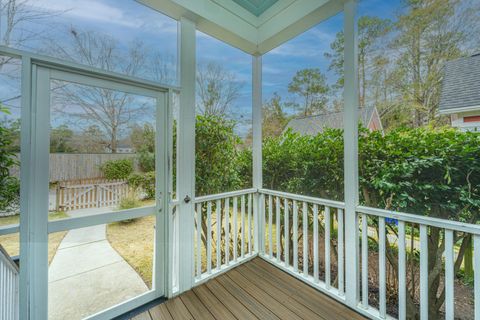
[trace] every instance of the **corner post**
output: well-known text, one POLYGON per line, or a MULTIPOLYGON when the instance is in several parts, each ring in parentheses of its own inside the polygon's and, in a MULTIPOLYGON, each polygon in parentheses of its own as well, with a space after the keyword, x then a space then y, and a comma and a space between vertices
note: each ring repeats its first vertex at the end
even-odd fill
POLYGON ((345 37, 344 56, 344 170, 344 178, 345 218, 345 235, 347 235, 345 243, 345 265, 347 269, 345 280, 346 296, 346 302, 350 307, 355 308, 359 301, 359 287, 358 283, 359 277, 358 252, 358 220, 356 212, 356 207, 359 201, 358 186, 358 105, 357 50, 357 36, 355 15, 356 15, 356 0, 347 0, 344 5, 344 33, 345 37))
POLYGON ((180 73, 180 81, 181 87, 180 100, 178 140, 178 159, 177 182, 179 205, 179 240, 179 270, 178 279, 179 293, 186 291, 192 288, 194 280, 194 209, 193 200, 195 197, 195 92, 196 70, 196 28, 195 23, 185 18, 181 18, 179 23, 180 73))
MULTIPOLYGON (((252 106, 253 110, 252 114, 253 130, 253 144, 252 148, 253 166, 253 188, 257 189, 261 189, 263 185, 262 154, 262 56, 252 56, 252 106)), ((264 230, 263 225, 263 220, 261 214, 261 206, 259 193, 254 195, 254 223, 255 227, 254 246, 254 251, 258 253, 263 253, 264 230)))

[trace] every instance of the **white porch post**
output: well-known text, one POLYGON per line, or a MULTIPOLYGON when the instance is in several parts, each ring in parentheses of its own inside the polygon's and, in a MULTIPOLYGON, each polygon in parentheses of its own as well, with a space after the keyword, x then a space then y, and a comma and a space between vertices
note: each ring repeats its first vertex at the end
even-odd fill
POLYGON ((50 123, 50 87, 49 70, 32 66, 30 58, 22 58, 22 109, 21 146, 22 150, 21 157, 21 186, 20 247, 20 319, 48 319, 48 313, 48 224, 48 179, 49 171, 48 167, 49 151, 49 126, 44 124, 50 123))
POLYGON ((344 181, 345 187, 344 191, 345 203, 345 233, 346 237, 345 256, 345 264, 348 270, 345 277, 346 299, 347 304, 351 307, 355 307, 359 300, 359 287, 358 282, 359 276, 358 253, 358 221, 356 213, 356 207, 359 201, 358 188, 358 97, 357 60, 357 45, 356 22, 355 18, 356 10, 356 0, 348 0, 344 6, 344 33, 345 37, 344 56, 344 170, 344 181))
POLYGON ((193 199, 195 195, 195 90, 196 68, 196 50, 195 23, 185 18, 181 18, 179 24, 180 71, 180 84, 181 84, 178 139, 177 141, 178 151, 177 186, 179 205, 179 262, 179 293, 189 290, 193 286, 194 276, 194 212, 193 199))
MULTIPOLYGON (((252 106, 253 110, 252 114, 253 126, 253 144, 252 148, 253 166, 253 188, 259 189, 263 187, 262 153, 262 56, 252 56, 252 106)), ((260 214, 261 205, 259 201, 260 197, 257 193, 254 198, 254 218, 255 232, 254 251, 259 253, 263 250, 264 232, 262 216, 260 214)))

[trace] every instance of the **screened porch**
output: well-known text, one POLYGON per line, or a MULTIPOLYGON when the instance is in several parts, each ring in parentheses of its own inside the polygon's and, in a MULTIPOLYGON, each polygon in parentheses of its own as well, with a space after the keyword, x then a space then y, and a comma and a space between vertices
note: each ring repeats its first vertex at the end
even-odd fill
MULTIPOLYGON (((108 307, 98 307, 85 319, 365 319, 408 319, 412 314, 421 319, 431 319, 435 309, 429 304, 432 264, 439 261, 444 289, 439 295, 444 298, 440 313, 446 319, 456 319, 456 274, 460 266, 457 258, 464 248, 458 242, 459 237, 471 239, 474 249, 473 264, 480 267, 480 229, 478 225, 369 207, 360 205, 359 170, 359 129, 356 0, 294 0, 264 1, 267 5, 265 11, 252 13, 239 4, 253 1, 230 1, 138 0, 141 4, 165 14, 178 21, 178 85, 168 85, 1 46, 1 54, 21 61, 22 105, 20 223, 0 227, 0 237, 19 233, 20 242, 19 268, 5 251, 0 251, 0 319, 48 319, 52 317, 49 295, 58 279, 50 275, 49 236, 74 230, 96 233, 98 229, 85 229, 148 217, 152 217, 151 226, 153 268, 150 285, 108 307), (265 185, 262 127, 262 56, 281 44, 342 11, 345 47, 342 54, 344 75, 343 96, 343 201, 267 189, 265 185), (86 86, 129 94, 152 104, 154 124, 154 169, 152 200, 141 207, 81 214, 56 220, 48 218, 49 166, 53 161, 49 158, 50 120, 54 94, 51 88, 56 83, 79 86, 71 91, 76 93, 86 86), (252 111, 252 188, 206 195, 196 195, 195 163, 196 61, 197 29, 251 55, 252 111), (439 256, 429 258, 429 241, 438 233, 436 246, 442 249, 439 256), (416 279, 419 289, 410 283, 416 279), (408 287, 413 287, 413 299, 408 287)), ((93 187, 63 184, 58 202, 65 199, 68 209, 89 208, 103 201, 112 207, 119 192, 96 181, 93 187), (79 201, 91 193, 92 199, 79 201), (80 190, 67 193, 68 188, 80 190)), ((473 319, 480 320, 480 272, 475 272, 473 282, 473 319)), ((111 283, 121 283, 123 273, 112 274, 111 283)), ((74 300, 76 291, 73 287, 69 293, 74 300)))

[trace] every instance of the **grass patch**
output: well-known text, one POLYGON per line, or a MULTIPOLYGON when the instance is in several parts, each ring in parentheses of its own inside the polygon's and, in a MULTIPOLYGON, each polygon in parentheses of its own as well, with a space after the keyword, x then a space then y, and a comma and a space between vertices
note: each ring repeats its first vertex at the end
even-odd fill
POLYGON ((107 238, 112 246, 130 265, 138 273, 149 288, 153 287, 152 286, 153 255, 154 249, 155 216, 148 216, 135 219, 128 222, 120 222, 112 223, 107 225, 107 238))
MULTIPOLYGON (((128 221, 117 222, 107 225, 107 238, 112 246, 132 267, 141 277, 150 289, 152 285, 153 257, 154 247, 154 234, 155 216, 148 216, 128 221)), ((213 235, 212 246, 212 267, 215 268, 216 262, 216 215, 214 211, 212 214, 212 231, 213 235)), ((202 258, 202 270, 206 271, 206 249, 202 242, 201 246, 202 258)), ((238 234, 240 238, 241 219, 241 215, 238 211, 237 224, 238 234)), ((142 201, 142 206, 154 204, 154 201, 142 201)), ((245 240, 245 254, 247 251, 247 240, 245 240)), ((238 253, 238 257, 240 257, 241 250, 239 248, 238 253)), ((247 222, 247 215, 245 215, 245 225, 247 222)), ((234 230, 230 230, 232 238, 234 230)), ((195 247, 195 254, 198 252, 195 247)), ((232 254, 229 259, 233 259, 232 254)), ((247 237, 247 231, 244 236, 247 237)), ((224 245, 222 238, 222 247, 224 245)), ((275 233, 275 225, 273 229, 275 233)))
MULTIPOLYGON (((20 243, 19 238, 19 233, 0 236, 0 243, 4 248, 10 256, 18 256, 20 243)), ((49 234, 48 257, 49 263, 51 262, 61 242, 66 235, 67 231, 60 232, 49 234)), ((1 217, 0 220, 0 226, 11 225, 19 224, 20 215, 13 215, 15 216, 1 217)), ((49 214, 49 220, 55 220, 68 218, 68 215, 64 212, 53 212, 49 214)))
POLYGON ((9 225, 19 224, 19 220, 20 216, 18 215, 14 215, 12 216, 0 217, 0 226, 4 226, 9 225))

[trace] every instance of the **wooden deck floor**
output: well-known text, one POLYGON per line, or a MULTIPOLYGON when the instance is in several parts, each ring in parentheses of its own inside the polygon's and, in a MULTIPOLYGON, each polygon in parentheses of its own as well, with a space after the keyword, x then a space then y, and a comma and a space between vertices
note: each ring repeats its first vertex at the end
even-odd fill
POLYGON ((219 319, 223 320, 236 319, 336 319, 365 319, 364 317, 314 289, 261 259, 257 258, 179 296, 153 308, 133 318, 135 320, 148 320, 219 319))

